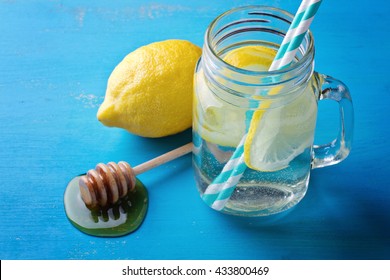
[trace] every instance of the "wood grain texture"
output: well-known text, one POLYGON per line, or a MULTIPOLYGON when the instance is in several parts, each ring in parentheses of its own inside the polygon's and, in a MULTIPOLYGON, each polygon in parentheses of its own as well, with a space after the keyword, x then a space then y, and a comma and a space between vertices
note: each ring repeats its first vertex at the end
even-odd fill
MULTIPOLYGON (((390 259, 390 156, 388 119, 389 115, 390 87, 388 73, 390 42, 387 35, 389 20, 383 5, 368 6, 363 0, 355 1, 353 12, 345 2, 324 1, 312 26, 316 44, 316 70, 343 80, 351 89, 355 110, 355 134, 352 152, 348 159, 339 165, 313 171, 309 190, 306 197, 293 211, 278 219, 251 219, 226 216, 209 209, 200 199, 194 183, 190 156, 188 155, 139 176, 150 192, 150 207, 144 224, 133 234, 118 238, 95 238, 79 232, 68 221, 63 210, 63 194, 68 181, 94 167, 98 162, 127 161, 134 166, 191 141, 191 131, 160 139, 147 139, 134 136, 122 130, 102 126, 96 119, 97 108, 103 100, 108 75, 126 54, 140 46, 155 41, 174 38, 187 39, 201 47, 206 26, 220 13, 238 5, 255 4, 259 1, 185 1, 173 0, 151 1, 58 1, 4 1, 0 2, 0 124, 0 259, 390 259)), ((335 135, 330 130, 338 120, 328 107, 321 109, 316 140, 321 141, 335 135)), ((294 13, 296 1, 261 1, 265 4, 281 6, 294 13)))

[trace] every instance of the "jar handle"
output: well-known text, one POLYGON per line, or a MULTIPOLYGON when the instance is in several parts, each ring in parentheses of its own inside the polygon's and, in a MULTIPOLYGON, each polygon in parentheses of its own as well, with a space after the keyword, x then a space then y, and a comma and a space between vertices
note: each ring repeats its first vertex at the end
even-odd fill
POLYGON ((338 102, 339 106, 340 120, 340 129, 337 138, 325 145, 314 145, 313 150, 314 154, 312 162, 312 168, 319 168, 336 164, 345 159, 350 153, 353 135, 354 117, 352 101, 349 90, 345 84, 335 78, 321 74, 317 74, 322 84, 322 87, 319 100, 329 99, 338 102))

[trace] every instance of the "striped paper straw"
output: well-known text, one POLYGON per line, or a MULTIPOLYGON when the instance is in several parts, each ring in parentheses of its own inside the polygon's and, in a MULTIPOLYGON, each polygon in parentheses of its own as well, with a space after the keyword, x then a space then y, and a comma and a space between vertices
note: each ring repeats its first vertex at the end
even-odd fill
MULTIPOLYGON (((225 165, 221 172, 207 188, 202 196, 203 201, 214 209, 218 211, 222 210, 234 191, 237 184, 244 173, 247 167, 244 160, 244 144, 248 134, 246 133, 241 140, 229 161, 225 165)), ((307 32, 316 12, 321 4, 322 0, 303 0, 295 16, 271 65, 269 71, 278 70, 287 67, 291 64, 300 45, 307 32)), ((247 113, 247 120, 251 120, 254 112, 252 110, 247 113)))
POLYGON ((292 62, 298 49, 306 34, 322 1, 323 0, 303 0, 291 24, 287 33, 284 38, 282 43, 270 67, 269 71, 278 70, 289 66, 292 62))

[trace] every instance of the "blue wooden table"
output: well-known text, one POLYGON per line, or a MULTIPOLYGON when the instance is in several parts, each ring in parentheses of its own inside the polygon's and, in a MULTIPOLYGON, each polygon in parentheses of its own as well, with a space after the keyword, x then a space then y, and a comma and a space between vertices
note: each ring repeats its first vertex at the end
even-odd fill
MULTIPOLYGON (((299 5, 298 1, 242 1, 176 0, 150 1, 14 0, 0 0, 0 259, 390 259, 390 158, 388 117, 390 112, 389 55, 390 50, 388 7, 385 3, 371 6, 365 1, 354 1, 354 9, 342 1, 324 1, 312 25, 316 44, 316 70, 341 79, 349 86, 354 100, 355 116, 355 132, 352 154, 343 162, 335 166, 313 170, 308 194, 295 209, 283 217, 263 219, 238 218, 217 213, 203 203, 195 187, 190 155, 186 156, 139 176, 149 190, 150 204, 146 219, 137 232, 118 238, 101 238, 85 235, 70 225, 64 211, 63 194, 69 180, 102 162, 126 160, 134 166, 191 140, 191 130, 163 139, 141 139, 120 129, 105 127, 96 120, 96 112, 104 97, 107 79, 113 69, 126 54, 145 44, 171 38, 187 39, 201 47, 205 29, 216 16, 233 7, 252 4, 267 4, 284 8, 294 13, 299 5)), ((337 107, 325 102, 321 104, 316 142, 325 142, 335 137, 338 118, 337 107)))

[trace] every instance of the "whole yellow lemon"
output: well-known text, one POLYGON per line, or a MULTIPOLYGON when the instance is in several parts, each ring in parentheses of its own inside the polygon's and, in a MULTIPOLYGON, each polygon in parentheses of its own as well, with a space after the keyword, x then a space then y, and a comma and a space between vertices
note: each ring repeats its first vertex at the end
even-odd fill
POLYGON ((187 40, 167 40, 166 41, 156 42, 139 48, 127 55, 116 67, 109 78, 105 98, 98 111, 97 119, 107 126, 123 128, 134 134, 146 137, 161 137, 178 133, 190 127, 192 123, 192 106, 193 76, 196 63, 201 54, 201 49, 187 40))

